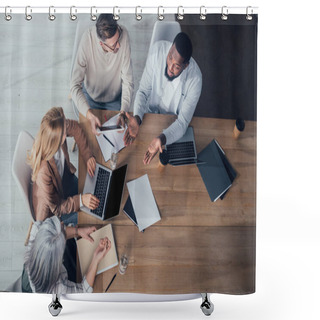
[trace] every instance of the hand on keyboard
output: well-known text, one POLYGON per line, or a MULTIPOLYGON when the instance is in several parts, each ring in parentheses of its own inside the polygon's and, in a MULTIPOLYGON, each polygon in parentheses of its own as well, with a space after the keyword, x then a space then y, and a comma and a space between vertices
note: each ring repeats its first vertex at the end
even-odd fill
POLYGON ((149 146, 147 151, 145 154, 143 161, 144 164, 149 164, 154 157, 158 152, 162 153, 162 147, 160 138, 156 137, 158 138, 154 138, 149 146))
POLYGON ((84 194, 81 199, 83 204, 84 205, 88 208, 92 210, 96 209, 98 207, 99 203, 99 199, 93 195, 88 193, 89 194, 84 194))

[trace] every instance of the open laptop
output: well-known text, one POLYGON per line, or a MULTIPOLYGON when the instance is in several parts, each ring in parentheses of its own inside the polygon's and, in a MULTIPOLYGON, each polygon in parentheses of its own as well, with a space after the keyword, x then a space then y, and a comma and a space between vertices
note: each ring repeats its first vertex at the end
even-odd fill
POLYGON ((188 165, 193 164, 200 164, 204 163, 197 160, 197 155, 194 137, 193 127, 188 127, 184 136, 175 142, 169 145, 166 145, 165 150, 166 156, 168 160, 168 163, 174 166, 188 165))
POLYGON ((97 163, 95 173, 92 178, 87 172, 87 174, 83 191, 83 194, 90 193, 96 196, 100 201, 98 208, 92 210, 84 206, 81 207, 81 210, 99 219, 104 220, 108 220, 118 215, 119 213, 122 196, 123 192, 127 169, 127 164, 114 170, 113 171, 97 163))

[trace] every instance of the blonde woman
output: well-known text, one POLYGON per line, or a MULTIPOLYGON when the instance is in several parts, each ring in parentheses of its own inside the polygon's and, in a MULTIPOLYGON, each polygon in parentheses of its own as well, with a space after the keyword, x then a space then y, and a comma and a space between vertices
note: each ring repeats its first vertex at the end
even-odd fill
POLYGON ((94 175, 96 162, 90 149, 83 131, 77 122, 73 120, 66 119, 62 108, 58 107, 53 107, 46 113, 41 122, 40 129, 36 137, 31 151, 28 158, 29 163, 32 169, 32 176, 33 186, 32 193, 33 207, 37 221, 42 221, 49 217, 56 215, 63 221, 65 225, 72 224, 77 224, 77 213, 82 205, 94 210, 99 205, 99 201, 93 194, 78 194, 78 181, 74 174, 77 169, 71 164, 67 148, 66 137, 70 136, 74 137, 79 149, 79 151, 87 166, 87 170, 90 176, 94 175))

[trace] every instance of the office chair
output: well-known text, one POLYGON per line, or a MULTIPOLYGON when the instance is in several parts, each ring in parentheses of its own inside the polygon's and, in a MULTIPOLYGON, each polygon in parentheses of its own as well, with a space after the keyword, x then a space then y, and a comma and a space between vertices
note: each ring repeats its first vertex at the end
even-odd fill
POLYGON ((5 291, 8 292, 22 292, 22 274, 17 280, 7 287, 5 291))
POLYGON ((31 175, 32 171, 30 166, 26 163, 27 157, 27 151, 31 150, 34 140, 31 134, 26 131, 21 131, 18 137, 13 157, 12 170, 12 174, 15 181, 22 195, 26 205, 26 209, 30 215, 32 219, 29 228, 28 235, 26 240, 25 245, 27 245, 32 225, 35 220, 35 215, 32 207, 31 190, 32 185, 31 182, 31 175))
POLYGON ((150 43, 149 50, 150 51, 151 46, 156 42, 162 40, 173 42, 174 39, 177 34, 181 32, 181 28, 179 23, 176 21, 156 21, 153 28, 153 31, 150 43))

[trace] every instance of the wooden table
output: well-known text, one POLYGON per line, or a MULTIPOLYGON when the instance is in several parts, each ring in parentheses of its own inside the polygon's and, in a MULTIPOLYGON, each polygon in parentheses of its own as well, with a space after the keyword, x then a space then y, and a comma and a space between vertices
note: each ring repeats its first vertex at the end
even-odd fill
MULTIPOLYGON (((112 223, 118 256, 125 252, 129 255, 129 265, 125 275, 118 275, 108 292, 124 292, 166 294, 197 293, 203 292, 235 294, 246 294, 255 292, 255 253, 256 171, 256 122, 247 121, 245 130, 236 141, 232 136, 235 121, 231 120, 194 117, 190 125, 193 126, 198 153, 215 138, 223 148, 229 160, 239 174, 225 198, 212 203, 196 165, 176 167, 168 165, 163 168, 159 168, 159 159, 157 155, 149 165, 145 166, 142 161, 145 152, 151 140, 171 124, 176 117, 172 115, 146 114, 138 136, 133 145, 122 150, 119 154, 117 167, 128 163, 127 182, 147 173, 162 219, 141 233, 122 211, 123 207, 128 196, 128 190, 125 186, 120 214, 110 221, 103 222, 83 212, 79 212, 79 224, 105 224, 112 223)), ((90 124, 84 117, 80 116, 80 124, 84 130, 98 163, 109 166, 109 162, 105 163, 96 139, 91 131, 90 124)), ((116 267, 97 276, 95 281, 94 292, 103 292, 117 269, 116 267)), ((79 156, 79 191, 83 190, 86 168, 83 159, 79 156)), ((109 118, 116 112, 94 110, 95 114, 104 122, 104 114, 109 118)))

